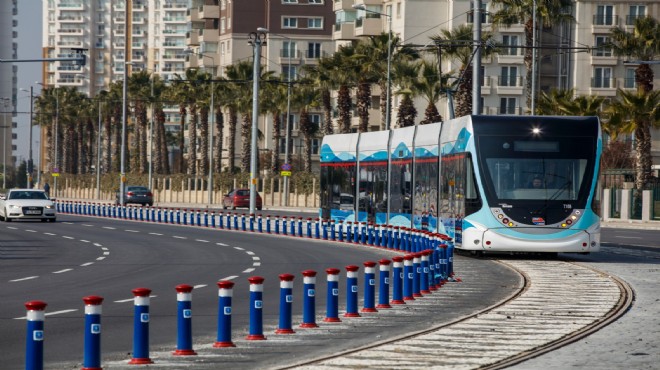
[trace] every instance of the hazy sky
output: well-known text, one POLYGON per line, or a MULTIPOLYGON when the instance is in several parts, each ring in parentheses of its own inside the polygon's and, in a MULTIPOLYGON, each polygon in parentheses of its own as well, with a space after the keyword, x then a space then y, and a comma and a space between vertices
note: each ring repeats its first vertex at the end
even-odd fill
MULTIPOLYGON (((18 139, 15 143, 17 147, 16 157, 18 161, 28 159, 29 135, 30 86, 34 87, 34 95, 39 95, 41 86, 34 82, 41 82, 42 78, 41 71, 42 64, 38 62, 16 63, 18 70, 18 80, 17 84, 18 92, 17 120, 18 124, 18 139), (20 91, 21 88, 29 91, 20 91)), ((18 34, 16 41, 18 45, 18 59, 38 59, 42 57, 41 47, 42 27, 42 0, 18 0, 18 25, 16 30, 18 34)), ((33 159, 36 167, 38 159, 38 141, 40 141, 38 128, 33 130, 33 159)))

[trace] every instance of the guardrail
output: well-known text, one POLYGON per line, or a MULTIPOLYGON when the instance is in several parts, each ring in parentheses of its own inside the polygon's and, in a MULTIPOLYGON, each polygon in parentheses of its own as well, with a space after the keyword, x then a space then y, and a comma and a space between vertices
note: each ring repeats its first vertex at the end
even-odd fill
MULTIPOLYGON (((276 235, 297 238, 309 238, 368 246, 400 252, 403 256, 364 262, 362 309, 358 311, 359 299, 359 265, 346 265, 345 318, 360 317, 362 313, 373 313, 412 301, 437 290, 448 281, 460 281, 453 272, 453 245, 446 235, 407 228, 361 222, 334 222, 326 220, 297 217, 249 215, 235 213, 211 212, 204 210, 152 207, 133 207, 110 204, 66 201, 57 201, 58 213, 147 222, 276 235), (378 286, 378 304, 376 304, 376 286, 378 286)), ((128 364, 149 364, 154 362, 149 356, 149 297, 151 290, 147 288, 137 288, 132 290, 134 297, 134 329, 132 358, 128 364)), ((101 368, 101 305, 104 298, 97 296, 83 297, 85 305, 84 368, 101 368)), ((26 302, 27 321, 26 369, 42 369, 43 365, 45 301, 26 302)), ((192 285, 181 284, 175 287, 177 303, 177 346, 171 355, 178 356, 196 355, 192 343, 192 285)), ((217 341, 212 345, 216 348, 233 347, 231 318, 232 314, 233 281, 219 281, 218 290, 217 341)), ((248 277, 250 302, 248 340, 267 340, 263 330, 263 276, 248 277)), ((292 325, 293 282, 296 276, 289 274, 280 274, 280 289, 279 324, 275 334, 295 334, 292 325)), ((319 327, 316 321, 316 271, 304 270, 303 275, 303 317, 300 329, 319 327)), ((339 268, 326 268, 326 313, 323 323, 341 323, 339 315, 340 290, 339 285, 339 268)))

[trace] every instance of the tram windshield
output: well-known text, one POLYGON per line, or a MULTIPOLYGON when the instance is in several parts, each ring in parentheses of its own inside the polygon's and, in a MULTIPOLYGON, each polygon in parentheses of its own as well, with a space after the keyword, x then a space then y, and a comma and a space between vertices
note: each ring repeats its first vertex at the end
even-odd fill
POLYGON ((483 180, 486 194, 491 204, 504 201, 513 203, 517 200, 534 201, 558 201, 566 203, 573 203, 580 200, 584 201, 588 193, 593 172, 593 142, 591 138, 556 138, 551 141, 529 141, 498 137, 483 137, 481 141, 481 154, 483 170, 483 180))

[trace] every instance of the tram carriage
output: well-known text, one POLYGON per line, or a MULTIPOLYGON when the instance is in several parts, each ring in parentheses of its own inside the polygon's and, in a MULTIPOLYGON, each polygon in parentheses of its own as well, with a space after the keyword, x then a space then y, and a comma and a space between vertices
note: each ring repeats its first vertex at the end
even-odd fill
POLYGON ((444 122, 375 132, 329 135, 324 137, 321 149, 321 217, 327 219, 364 222, 410 227, 443 233, 449 236, 455 248, 476 251, 564 252, 595 252, 600 248, 600 219, 597 213, 597 182, 602 143, 600 125, 597 117, 507 116, 466 116, 444 122))

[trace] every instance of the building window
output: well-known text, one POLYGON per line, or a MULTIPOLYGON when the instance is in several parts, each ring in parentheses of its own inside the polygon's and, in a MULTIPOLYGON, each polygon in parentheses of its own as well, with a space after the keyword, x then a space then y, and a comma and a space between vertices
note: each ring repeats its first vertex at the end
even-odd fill
POLYGON ((518 52, 519 39, 518 35, 502 35, 502 42, 501 55, 510 55, 512 56, 519 55, 518 52))
POLYGON ((297 28, 298 26, 298 20, 297 18, 289 17, 284 17, 283 19, 283 23, 282 27, 285 28, 297 28))
POLYGON ((286 138, 280 138, 279 141, 279 154, 286 154, 286 138))
POLYGON ((295 66, 282 65, 282 76, 286 76, 288 80, 288 76, 290 76, 292 81, 297 79, 297 67, 295 66), (289 75, 289 70, 291 74, 289 75))
POLYGON ((222 17, 220 21, 220 32, 223 33, 226 31, 226 18, 222 17))
POLYGON ((315 155, 319 155, 320 141, 319 139, 312 139, 312 143, 311 141, 312 147, 312 154, 315 155))
POLYGON ((290 41, 284 41, 282 45, 283 45, 283 48, 281 52, 281 57, 286 58, 290 57, 295 58, 296 56, 296 52, 297 48, 296 46, 296 42, 290 41))
POLYGON ((311 29, 322 29, 323 25, 323 19, 321 18, 308 18, 307 27, 311 29))
POLYGON ((631 5, 629 8, 629 13, 626 18, 626 25, 634 25, 636 19, 645 17, 646 15, 646 6, 644 5, 631 5))
POLYGON ((594 67, 594 76, 592 80, 592 87, 597 88, 612 88, 612 67, 594 67))
POLYGON ((635 68, 626 68, 625 72, 624 87, 624 88, 629 89, 633 89, 637 88, 635 77, 635 68))
POLYGON ((500 98, 500 103, 499 114, 515 114, 516 108, 516 98, 508 97, 510 98, 502 97, 504 98, 500 98))
POLYGON ((610 41, 608 36, 595 36, 595 45, 596 47, 594 51, 593 49, 593 56, 607 57, 611 57, 612 55, 612 48, 607 46, 610 41))
POLYGON ((307 58, 311 58, 316 59, 321 57, 321 43, 314 42, 310 42, 309 44, 308 42, 307 58))
POLYGON ((282 0, 282 3, 285 4, 296 4, 299 2, 296 0, 282 0))
POLYGON ((311 4, 322 5, 324 0, 308 0, 308 4, 311 4))
POLYGON ((513 87, 517 86, 517 71, 518 67, 514 66, 502 66, 501 69, 501 73, 500 80, 498 86, 504 86, 513 87))
POLYGON ((606 25, 610 26, 614 24, 613 5, 598 5, 596 14, 594 16, 594 25, 606 25))

